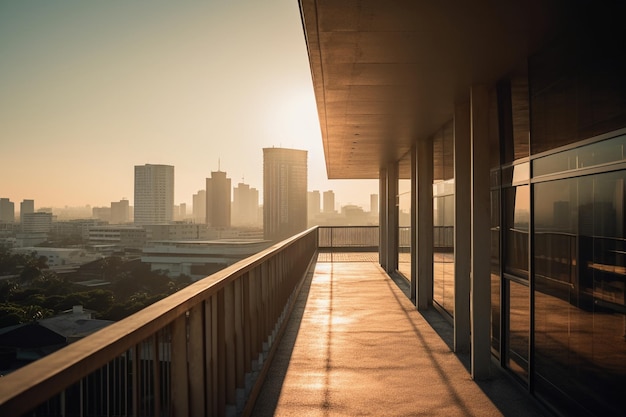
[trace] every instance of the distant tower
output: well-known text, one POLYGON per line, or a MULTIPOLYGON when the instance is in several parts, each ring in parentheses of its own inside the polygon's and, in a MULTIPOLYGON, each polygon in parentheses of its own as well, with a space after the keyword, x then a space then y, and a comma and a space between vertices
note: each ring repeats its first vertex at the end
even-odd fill
POLYGON ((193 218, 195 223, 206 223, 206 201, 207 203, 206 194, 206 190, 200 190, 195 194, 193 194, 192 199, 192 204, 193 218))
POLYGON ((14 203, 7 198, 0 198, 0 223, 13 223, 15 220, 15 216, 14 203))
POLYGON ((123 199, 118 202, 111 202, 110 213, 111 224, 122 224, 130 222, 130 213, 129 200, 123 199))
POLYGON ((231 223, 231 179, 226 177, 226 172, 219 171, 211 172, 211 178, 206 178, 206 222, 209 226, 216 227, 230 227, 231 223))
POLYGON ((24 214, 34 213, 34 200, 26 199, 20 203, 20 223, 24 223, 24 214))
POLYGON ((315 218, 316 216, 320 214, 321 202, 320 193, 317 189, 313 191, 309 191, 307 195, 307 200, 308 204, 307 206, 308 218, 311 219, 315 218))
POLYGON ((238 226, 258 226, 259 224, 258 214, 259 200, 259 193, 257 189, 251 188, 248 184, 240 183, 233 190, 233 201, 232 224, 238 226))
POLYGON ((174 166, 164 165, 155 165, 148 164, 141 166, 135 166, 134 214, 134 222, 137 224, 150 224, 167 223, 173 221, 174 193, 174 166))
POLYGON ((264 235, 267 240, 281 240, 304 230, 307 225, 307 151, 281 148, 263 148, 264 158, 263 207, 264 235))
POLYGON ((370 197, 370 214, 373 216, 378 216, 379 212, 379 203, 378 194, 371 194, 370 197))
POLYGON ((333 191, 332 190, 328 190, 323 193, 323 212, 326 213, 334 213, 335 211, 335 195, 333 191))

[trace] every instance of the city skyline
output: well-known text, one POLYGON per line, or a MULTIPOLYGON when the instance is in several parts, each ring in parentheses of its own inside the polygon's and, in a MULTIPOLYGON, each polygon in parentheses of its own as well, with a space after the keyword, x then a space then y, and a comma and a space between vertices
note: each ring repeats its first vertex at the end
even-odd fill
POLYGON ((297 1, 279 0, 266 4, 251 2, 182 2, 90 3, 67 1, 2 2, 0 8, 0 153, 5 157, 0 168, 0 193, 15 202, 34 198, 40 207, 102 206, 124 198, 133 199, 133 165, 160 164, 177 166, 175 203, 192 204, 192 195, 202 188, 205 180, 219 165, 237 182, 242 181, 262 190, 262 148, 271 146, 305 149, 309 152, 309 188, 323 190, 334 189, 340 202, 366 206, 369 193, 377 191, 377 180, 327 180, 319 124, 297 1))

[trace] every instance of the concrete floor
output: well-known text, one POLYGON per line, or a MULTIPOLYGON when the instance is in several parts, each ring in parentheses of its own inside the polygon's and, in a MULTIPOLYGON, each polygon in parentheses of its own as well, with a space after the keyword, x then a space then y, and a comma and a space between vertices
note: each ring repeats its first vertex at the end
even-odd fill
POLYGON ((445 329, 444 319, 437 322, 436 313, 420 314, 392 279, 374 262, 319 262, 305 282, 253 411, 253 416, 541 416, 548 415, 531 397, 494 366, 492 379, 478 383, 470 379, 465 358, 455 355, 431 325, 445 329))

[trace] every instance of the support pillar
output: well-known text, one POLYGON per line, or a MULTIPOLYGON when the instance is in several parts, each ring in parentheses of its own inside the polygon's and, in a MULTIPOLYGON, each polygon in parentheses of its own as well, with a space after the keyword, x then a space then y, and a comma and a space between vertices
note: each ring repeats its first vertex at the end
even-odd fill
POLYGON ((470 352, 470 275, 471 267, 470 263, 471 257, 471 196, 470 121, 470 107, 468 102, 455 105, 454 122, 454 202, 454 316, 454 352, 470 352))
POLYGON ((386 168, 380 169, 379 180, 379 263, 384 270, 387 270, 388 260, 387 231, 388 227, 387 212, 387 172, 386 168))
POLYGON ((417 225, 416 229, 417 239, 416 251, 417 255, 417 274, 416 305, 418 310, 426 310, 432 305, 433 287, 433 147, 431 139, 417 141, 417 174, 416 183, 417 205, 417 225))
POLYGON ((470 97, 471 127, 471 290, 470 309, 471 331, 471 370, 472 378, 476 380, 489 378, 491 357, 490 346, 490 200, 489 142, 488 137, 488 91, 486 87, 481 85, 471 87, 470 97))
POLYGON ((399 225, 398 218, 398 162, 393 162, 388 165, 387 170, 387 194, 386 198, 387 222, 387 264, 386 271, 391 274, 397 271, 398 267, 398 243, 399 233, 398 229, 399 225))
POLYGON ((411 244, 411 266, 410 289, 410 298, 414 305, 417 303, 417 282, 418 270, 417 266, 418 262, 418 257, 416 252, 417 244, 417 229, 418 225, 417 220, 418 216, 417 207, 417 147, 413 146, 411 150, 411 197, 410 220, 411 232, 410 236, 411 244))

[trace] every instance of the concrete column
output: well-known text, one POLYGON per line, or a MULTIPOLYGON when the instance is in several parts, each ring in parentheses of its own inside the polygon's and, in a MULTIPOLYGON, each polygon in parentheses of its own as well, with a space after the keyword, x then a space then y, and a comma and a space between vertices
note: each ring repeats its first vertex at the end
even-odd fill
POLYGON ((419 311, 427 309, 432 305, 433 287, 433 148, 431 139, 417 141, 417 174, 416 183, 417 205, 417 225, 416 229, 417 239, 416 251, 417 257, 416 305, 419 311))
POLYGON ((417 209, 417 147, 413 146, 411 150, 411 202, 410 217, 411 233, 410 237, 411 241, 411 266, 410 289, 410 298, 413 303, 416 304, 417 285, 417 263, 418 259, 416 251, 417 245, 417 209))
POLYGON ((387 265, 386 270, 389 274, 398 270, 398 239, 399 235, 398 226, 399 228, 398 215, 398 163, 395 162, 388 165, 387 170, 387 196, 386 200, 387 218, 387 265))
POLYGON ((454 304, 454 352, 470 352, 470 303, 471 217, 471 191, 470 128, 470 111, 469 102, 455 105, 454 122, 454 199, 455 203, 454 210, 454 304))
POLYGON ((388 227, 387 220, 387 172, 386 168, 380 170, 379 179, 379 263, 384 270, 387 270, 388 261, 387 244, 387 231, 388 227))
POLYGON ((477 380, 489 378, 491 357, 490 348, 490 201, 490 183, 488 125, 488 90, 484 85, 472 86, 470 94, 471 130, 471 286, 470 295, 471 345, 471 370, 472 378, 477 380))

